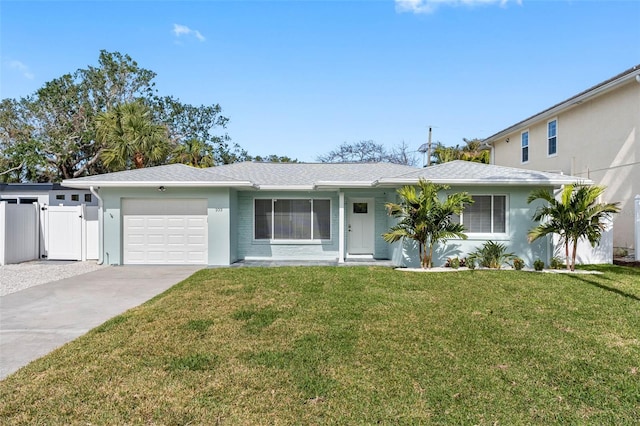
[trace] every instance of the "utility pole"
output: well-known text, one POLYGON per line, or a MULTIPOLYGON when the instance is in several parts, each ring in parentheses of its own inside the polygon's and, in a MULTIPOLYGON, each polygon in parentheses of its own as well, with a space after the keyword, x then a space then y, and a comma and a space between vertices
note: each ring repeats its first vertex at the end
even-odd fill
POLYGON ((432 139, 432 128, 430 125, 429 130, 428 137, 427 156, 427 166, 428 168, 431 164, 431 159, 432 139))
POLYGON ((423 155, 423 167, 427 167, 431 165, 432 138, 432 126, 429 126, 428 142, 424 144, 423 144, 418 148, 418 152, 421 152, 423 155), (426 163, 425 160, 425 155, 426 157, 426 163))

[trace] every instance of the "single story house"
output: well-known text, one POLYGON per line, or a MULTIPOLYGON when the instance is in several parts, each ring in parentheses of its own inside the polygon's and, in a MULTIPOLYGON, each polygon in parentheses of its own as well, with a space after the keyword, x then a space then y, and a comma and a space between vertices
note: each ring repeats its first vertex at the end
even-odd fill
POLYGON ((99 202, 100 240, 99 258, 107 264, 180 264, 229 265, 240 260, 328 260, 343 262, 358 258, 391 259, 398 266, 418 266, 419 262, 417 250, 409 244, 388 244, 381 237, 397 220, 387 215, 384 204, 398 200, 396 191, 400 186, 416 184, 420 178, 451 186, 451 192, 468 191, 476 201, 463 212, 461 219, 467 230, 468 240, 453 239, 435 253, 434 265, 442 265, 450 255, 464 257, 487 240, 503 242, 530 265, 537 258, 548 261, 552 252, 549 239, 528 244, 526 234, 535 224, 531 219, 536 206, 527 204, 528 193, 537 188, 553 189, 562 185, 585 180, 566 175, 459 161, 423 168, 384 163, 238 163, 203 169, 177 164, 64 180, 63 186, 89 190, 99 202))

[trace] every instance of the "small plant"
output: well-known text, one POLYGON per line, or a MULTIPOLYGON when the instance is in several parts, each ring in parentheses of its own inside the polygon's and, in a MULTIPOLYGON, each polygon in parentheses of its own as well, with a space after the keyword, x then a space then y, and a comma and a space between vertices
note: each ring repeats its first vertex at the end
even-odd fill
POLYGON ((534 261, 533 266, 535 271, 542 271, 544 268, 544 263, 542 260, 538 259, 534 261))
POLYGON ((453 257, 455 258, 448 258, 446 263, 445 265, 446 267, 450 267, 454 269, 459 269, 459 267, 463 265, 460 264, 462 263, 460 259, 457 257, 453 257))
POLYGON ((517 257, 513 259, 512 265, 515 270, 522 270, 525 265, 525 264, 524 260, 518 257, 517 257))
POLYGON ((552 269, 563 269, 565 265, 564 264, 558 257, 553 257, 550 262, 548 266, 552 269))
POLYGON ((468 262, 478 262, 480 266, 493 269, 499 269, 506 263, 507 263, 517 256, 513 253, 506 252, 506 245, 488 240, 490 241, 485 242, 481 248, 477 249, 468 256, 468 262))
POLYGON ((466 265, 470 270, 474 270, 476 267, 476 263, 475 259, 471 258, 471 256, 469 256, 466 261, 466 265))

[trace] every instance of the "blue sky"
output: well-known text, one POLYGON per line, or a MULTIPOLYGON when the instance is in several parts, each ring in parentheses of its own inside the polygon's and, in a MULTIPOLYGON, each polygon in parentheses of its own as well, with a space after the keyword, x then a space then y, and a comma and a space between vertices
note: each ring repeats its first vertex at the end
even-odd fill
POLYGON ((101 49, 129 54, 141 66, 155 71, 158 91, 196 105, 219 103, 230 121, 227 131, 234 141, 254 155, 279 154, 310 162, 342 143, 372 139, 389 147, 405 142, 414 150, 427 140, 428 126, 433 125, 433 138, 448 145, 462 144, 462 138, 485 137, 640 63, 640 1, 441 0, 307 1, 62 1, 1 1, 0 6, 0 97, 18 98, 29 95, 53 78, 96 63, 101 49))

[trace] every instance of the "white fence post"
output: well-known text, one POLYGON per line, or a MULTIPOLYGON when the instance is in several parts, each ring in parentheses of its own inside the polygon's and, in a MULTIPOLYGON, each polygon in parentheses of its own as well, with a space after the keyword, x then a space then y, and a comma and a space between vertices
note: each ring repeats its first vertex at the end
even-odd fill
POLYGON ((635 200, 635 246, 634 244, 635 260, 640 262, 640 195, 636 195, 635 200))
POLYGON ((7 240, 6 231, 6 210, 7 202, 0 202, 0 266, 5 265, 6 263, 6 258, 5 254, 6 246, 6 238, 7 240))

